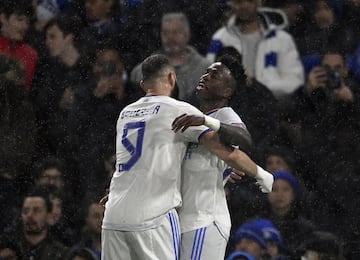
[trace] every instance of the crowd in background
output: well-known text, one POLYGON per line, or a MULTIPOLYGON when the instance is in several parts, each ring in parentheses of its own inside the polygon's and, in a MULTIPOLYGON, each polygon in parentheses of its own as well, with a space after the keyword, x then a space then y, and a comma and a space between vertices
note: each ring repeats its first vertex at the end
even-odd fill
POLYGON ((360 159, 360 0, 191 0, 2 0, 0 4, 0 228, 0 259, 73 259, 77 256, 83 259, 100 259, 101 245, 100 237, 103 208, 98 202, 105 192, 115 168, 115 126, 118 115, 123 108, 143 95, 139 87, 141 72, 139 65, 144 58, 153 53, 165 53, 177 72, 177 98, 197 106, 195 87, 208 66, 222 54, 229 54, 241 60, 247 77, 243 79, 230 103, 243 120, 252 136, 252 148, 246 151, 263 168, 274 174, 274 189, 270 194, 261 193, 255 183, 248 178, 225 185, 232 222, 232 232, 228 247, 229 259, 236 259, 242 254, 249 259, 297 259, 308 250, 338 257, 321 259, 360 259, 360 159), (258 251, 248 250, 247 240, 255 241, 258 251), (276 231, 264 234, 264 227, 276 231))

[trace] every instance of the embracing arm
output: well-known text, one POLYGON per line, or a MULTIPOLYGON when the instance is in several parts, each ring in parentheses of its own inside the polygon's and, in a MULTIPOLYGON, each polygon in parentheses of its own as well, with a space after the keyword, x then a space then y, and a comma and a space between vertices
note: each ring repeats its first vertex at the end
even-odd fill
POLYGON ((203 135, 200 140, 200 143, 204 145, 214 154, 224 161, 230 166, 238 170, 242 171, 249 176, 254 178, 259 182, 262 192, 272 192, 273 177, 270 173, 264 170, 253 161, 251 159, 249 156, 240 150, 230 147, 226 146, 219 141, 219 136, 215 132, 211 131, 203 135))
POLYGON ((251 138, 250 134, 247 129, 239 125, 230 125, 219 121, 219 120, 206 115, 202 116, 189 115, 183 114, 175 119, 173 123, 173 130, 176 132, 180 130, 185 131, 188 127, 193 126, 205 125, 218 133, 221 142, 227 145, 231 145, 238 146, 243 150, 249 151, 251 144, 251 138))
POLYGON ((247 129, 241 126, 237 125, 231 125, 220 122, 220 127, 217 133, 218 133, 221 142, 228 145, 233 145, 241 147, 241 149, 246 151, 250 150, 252 143, 250 134, 247 129))

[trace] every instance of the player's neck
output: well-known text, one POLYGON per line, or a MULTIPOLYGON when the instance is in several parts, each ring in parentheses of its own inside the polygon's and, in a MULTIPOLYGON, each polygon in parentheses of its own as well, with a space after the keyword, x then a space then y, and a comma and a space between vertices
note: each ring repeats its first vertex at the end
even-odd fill
POLYGON ((171 89, 172 89, 170 85, 166 83, 162 82, 156 82, 153 87, 148 88, 147 93, 146 91, 146 96, 170 96, 171 94, 171 89))
POLYGON ((201 102, 200 100, 200 109, 204 114, 211 112, 211 111, 219 109, 228 105, 228 102, 223 100, 215 100, 211 102, 201 102))

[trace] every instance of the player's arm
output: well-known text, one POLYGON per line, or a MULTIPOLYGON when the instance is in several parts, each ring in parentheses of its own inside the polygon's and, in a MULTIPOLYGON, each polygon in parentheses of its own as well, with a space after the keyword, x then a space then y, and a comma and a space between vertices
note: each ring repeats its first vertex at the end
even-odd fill
POLYGON ((251 138, 250 134, 247 129, 239 125, 232 125, 226 124, 216 119, 206 115, 202 116, 192 115, 183 114, 175 119, 173 123, 173 130, 176 132, 180 130, 184 132, 188 127, 193 126, 205 125, 218 133, 221 142, 228 145, 232 145, 239 146, 243 150, 248 150, 251 146, 251 138))
POLYGON ((204 145, 214 154, 224 161, 230 166, 244 172, 248 175, 256 179, 260 185, 262 192, 271 192, 272 190, 273 178, 272 174, 264 170, 254 162, 250 158, 248 155, 238 149, 233 148, 225 145, 220 142, 219 137, 214 131, 210 131, 203 135, 200 140, 200 143, 204 145))

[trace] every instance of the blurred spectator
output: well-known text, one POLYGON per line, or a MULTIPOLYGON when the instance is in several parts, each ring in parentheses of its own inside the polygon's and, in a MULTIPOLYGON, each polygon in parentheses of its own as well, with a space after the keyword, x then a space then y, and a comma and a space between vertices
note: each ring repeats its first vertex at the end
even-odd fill
POLYGON ((89 249, 85 247, 76 247, 71 250, 66 258, 66 260, 98 260, 97 256, 89 249))
POLYGON ((63 204, 67 202, 64 200, 64 196, 60 190, 56 186, 50 185, 42 185, 36 189, 42 189, 48 196, 52 204, 52 210, 50 216, 47 221, 49 228, 49 233, 51 237, 62 243, 64 245, 68 247, 72 246, 75 240, 75 231, 77 230, 71 228, 69 224, 74 216, 65 211, 69 208, 65 208, 63 204))
POLYGON ((68 143, 72 146, 79 164, 79 175, 81 195, 88 195, 91 201, 98 200, 104 193, 103 187, 98 183, 103 183, 108 181, 108 177, 104 176, 104 154, 110 147, 114 147, 116 121, 120 112, 125 106, 134 101, 141 96, 140 89, 133 87, 127 78, 124 61, 122 59, 121 54, 111 40, 102 42, 98 45, 96 53, 96 59, 93 69, 93 77, 87 84, 79 86, 75 94, 76 99, 73 109, 70 114, 68 124, 71 139, 68 143))
POLYGON ((309 235, 307 239, 303 242, 304 252, 302 259, 309 260, 325 260, 329 259, 334 260, 345 260, 343 253, 343 249, 341 240, 337 237, 331 233, 327 232, 319 231, 315 231, 309 235))
POLYGON ((256 219, 254 222, 261 230, 267 246, 267 252, 270 257, 271 260, 280 260, 284 258, 282 254, 282 238, 280 232, 277 228, 270 220, 266 219, 256 219))
POLYGON ((314 229, 314 225, 308 220, 303 217, 299 208, 299 196, 301 195, 299 191, 299 185, 297 180, 291 173, 284 171, 278 171, 273 174, 274 178, 273 191, 268 194, 269 208, 264 216, 273 222, 276 227, 278 228, 283 239, 283 244, 284 254, 294 256, 293 254, 296 250, 301 242, 306 238, 308 233, 314 229))
POLYGON ((294 153, 288 148, 285 146, 277 145, 273 145, 275 146, 270 146, 264 149, 264 161, 265 169, 270 172, 273 173, 277 171, 284 171, 293 172, 296 170, 295 163, 294 153))
POLYGON ((334 7, 329 0, 316 0, 311 3, 309 10, 311 14, 311 22, 304 36, 298 43, 299 52, 303 58, 307 55, 322 55, 331 46, 336 46, 337 48, 345 53, 352 53, 355 49, 357 44, 358 36, 356 36, 352 27, 342 23, 337 18, 335 12, 334 7), (339 39, 343 39, 340 42, 339 39))
POLYGON ((236 251, 234 252, 225 259, 227 260, 256 260, 251 254, 241 251, 236 251))
POLYGON ((81 222, 81 209, 79 206, 81 200, 78 195, 74 193, 76 179, 75 176, 69 176, 63 162, 57 158, 53 157, 49 157, 41 160, 35 164, 35 173, 34 182, 37 187, 43 187, 49 196, 51 201, 57 204, 53 207, 56 212, 57 217, 49 220, 49 224, 52 226, 51 230, 60 241, 67 246, 72 246, 72 243, 79 232, 79 226, 81 222))
MULTIPOLYGON (((187 17, 182 13, 167 13, 162 17, 161 32, 161 40, 162 48, 155 53, 165 54, 168 58, 173 66, 174 66, 177 77, 178 97, 180 100, 184 100, 194 92, 199 79, 206 70, 210 63, 197 52, 195 48, 189 45, 190 37, 190 26, 187 17)), ((131 81, 138 86, 141 79, 142 79, 141 70, 141 64, 137 65, 131 73, 131 81)))
POLYGON ((64 187, 64 169, 63 164, 59 159, 50 157, 44 159, 40 162, 38 163, 36 171, 35 181, 35 185, 39 186, 42 185, 53 185, 59 189, 59 190, 63 191, 64 187))
POLYGON ((13 170, 20 176, 25 177, 31 165, 35 146, 36 130, 34 114, 31 105, 26 99, 24 87, 24 70, 18 62, 10 57, 4 55, 0 55, 0 142, 0 168, 5 166, 13 170))
POLYGON ((261 229, 259 225, 258 226, 255 220, 244 223, 236 232, 235 237, 235 251, 242 251, 251 254, 257 260, 264 260, 266 255, 267 249, 267 245, 261 229))
POLYGON ((230 3, 235 14, 229 19, 228 23, 217 31, 213 36, 209 48, 207 59, 214 60, 216 55, 223 47, 232 46, 236 48, 238 52, 244 57, 242 61, 248 76, 255 79, 269 88, 274 95, 279 96, 292 93, 298 87, 302 85, 304 81, 303 68, 296 48, 292 38, 289 34, 282 30, 278 29, 276 25, 270 23, 266 15, 258 9, 261 1, 255 0, 231 0, 230 3))
POLYGON ((37 120, 42 138, 38 140, 39 156, 56 155, 63 158, 72 151, 66 151, 66 143, 67 131, 65 122, 74 102, 74 88, 79 84, 88 80, 87 74, 89 69, 88 62, 75 44, 80 29, 78 17, 58 16, 48 22, 45 29, 46 33, 46 44, 50 55, 50 59, 42 60, 34 80, 34 87, 32 93, 32 97, 36 108, 37 120))
POLYGON ((307 7, 311 0, 284 0, 280 1, 276 0, 265 0, 264 3, 265 6, 273 8, 278 8, 283 11, 286 15, 289 23, 288 27, 286 28, 289 33, 293 36, 296 42, 298 41, 296 40, 303 37, 306 31, 308 23, 308 16, 307 7))
POLYGON ((2 1, 0 4, 0 21, 1 25, 0 46, 0 53, 4 53, 20 61, 20 62, 25 70, 25 82, 24 89, 29 92, 34 75, 38 59, 38 55, 35 50, 24 42, 24 38, 29 26, 30 20, 33 14, 33 7, 31 1, 27 0, 13 0, 9 1, 2 1))
POLYGON ((67 249, 60 243, 49 236, 49 227, 47 223, 48 220, 51 215, 52 205, 48 195, 42 190, 35 190, 24 197, 21 217, 22 221, 21 230, 12 233, 16 238, 20 245, 21 251, 24 259, 34 259, 45 260, 49 259, 60 260, 64 259, 65 255, 67 249))
POLYGON ((339 162, 338 157, 342 158, 356 168, 358 165, 357 160, 359 153, 359 133, 359 118, 360 114, 359 97, 359 86, 352 81, 347 77, 348 73, 343 54, 336 50, 329 49, 326 54, 322 57, 321 66, 313 69, 310 73, 307 82, 303 87, 296 91, 292 97, 290 106, 284 108, 292 115, 288 120, 289 123, 298 123, 301 134, 297 143, 300 144, 302 159, 305 163, 304 168, 307 174, 304 178, 316 185, 317 178, 325 174, 324 169, 339 162), (313 149, 314 145, 317 149, 313 149))
POLYGON ((22 257, 20 248, 16 241, 11 240, 9 237, 5 236, 1 236, 0 239, 0 259, 3 260, 19 260, 23 259, 22 257))
POLYGON ((41 31, 48 21, 58 15, 67 8, 72 0, 35 0, 36 4, 35 9, 37 25, 36 26, 39 31, 41 31))
POLYGON ((104 211, 104 207, 97 202, 94 202, 89 205, 87 209, 87 214, 85 220, 85 224, 82 229, 80 245, 84 246, 90 249, 96 255, 99 260, 101 259, 101 229, 104 211))

